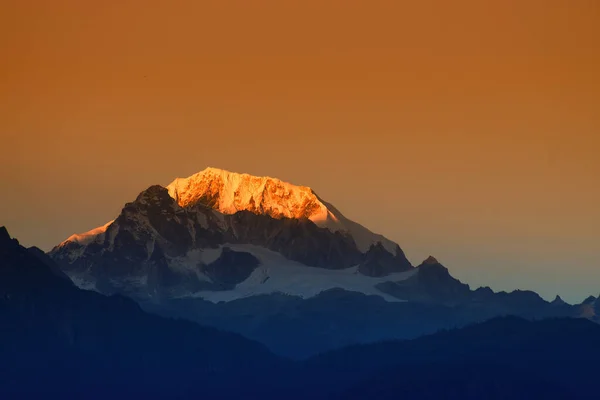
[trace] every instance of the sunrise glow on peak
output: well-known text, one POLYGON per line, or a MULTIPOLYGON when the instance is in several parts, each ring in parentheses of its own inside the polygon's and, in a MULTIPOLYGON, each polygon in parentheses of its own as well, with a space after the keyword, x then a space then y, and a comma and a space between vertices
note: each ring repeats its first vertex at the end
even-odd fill
POLYGON ((86 232, 72 235, 58 245, 61 246, 70 242, 79 243, 77 244, 86 245, 90 243, 99 235, 104 233, 107 229, 114 221, 113 219, 105 224, 99 227, 90 230, 86 232))
POLYGON ((215 168, 208 168, 187 178, 177 178, 167 186, 170 195, 183 207, 192 206, 200 202, 225 214, 233 214, 238 211, 249 211, 278 218, 294 218, 298 219, 307 218, 316 223, 327 225, 328 221, 336 222, 335 217, 330 218, 327 208, 310 188, 291 184, 272 177, 261 177, 237 173, 215 168))

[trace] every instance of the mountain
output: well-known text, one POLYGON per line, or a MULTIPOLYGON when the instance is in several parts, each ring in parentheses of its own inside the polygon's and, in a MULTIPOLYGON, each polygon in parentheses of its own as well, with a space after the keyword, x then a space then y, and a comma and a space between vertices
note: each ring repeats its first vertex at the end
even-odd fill
MULTIPOLYGON (((366 286, 369 293, 380 293, 373 286, 382 280, 359 279, 363 277, 380 278, 409 271, 414 269, 398 245, 346 218, 332 206, 322 200, 309 188, 289 184, 276 179, 239 174, 210 168, 185 179, 177 179, 166 187, 155 185, 141 192, 134 202, 128 203, 114 221, 83 234, 73 235, 51 251, 50 255, 78 286, 106 293, 123 293, 137 297, 178 297, 188 295, 210 296, 212 292, 234 289, 237 284, 266 281, 290 270, 301 266, 307 279, 322 274, 319 269, 331 270, 328 275, 339 281, 349 281, 349 289, 366 286), (355 279, 347 277, 349 268, 354 268, 355 279)), ((273 292, 279 291, 307 297, 300 286, 287 288, 272 287, 273 292)), ((337 287, 336 282, 323 289, 337 287)))
POLYGON ((460 399, 528 399, 532 398, 559 399, 593 399, 599 397, 596 383, 600 353, 600 326, 584 319, 561 318, 533 321, 515 317, 501 317, 460 329, 446 331, 408 341, 392 341, 349 347, 317 356, 306 361, 303 365, 308 392, 321 392, 324 398, 357 399, 369 398, 388 399, 402 398, 415 399, 431 398, 460 399))
POLYGON ((261 345, 237 335, 199 326, 191 322, 170 320, 143 312, 135 302, 119 295, 107 297, 94 292, 81 290, 47 264, 38 251, 25 249, 2 226, 0 233, 0 398, 68 397, 73 398, 141 397, 154 398, 196 398, 201 395, 210 398, 227 398, 252 392, 261 379, 255 371, 260 370, 264 373, 285 367, 287 363, 272 354, 261 345), (232 380, 238 382, 238 386, 229 384, 232 380))
POLYGON ((596 322, 600 323, 600 297, 597 298, 593 296, 590 296, 584 300, 581 304, 577 306, 578 310, 578 316, 589 319, 596 322))
POLYGON ((594 308, 547 302, 532 291, 494 292, 489 288, 472 289, 452 276, 446 267, 432 256, 416 267, 410 264, 400 246, 347 218, 308 187, 294 185, 274 178, 253 176, 209 168, 187 178, 178 178, 166 186, 154 185, 141 192, 134 201, 126 204, 114 220, 89 232, 71 236, 52 250, 48 256, 78 287, 106 294, 121 294, 133 298, 146 310, 165 316, 176 316, 238 333, 265 344, 278 354, 301 358, 345 345, 389 339, 407 339, 504 315, 538 318, 565 316, 596 316, 594 308))

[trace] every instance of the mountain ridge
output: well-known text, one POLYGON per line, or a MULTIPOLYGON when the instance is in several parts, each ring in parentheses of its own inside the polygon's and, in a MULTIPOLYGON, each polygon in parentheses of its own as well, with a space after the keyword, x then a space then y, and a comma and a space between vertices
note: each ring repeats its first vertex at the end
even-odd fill
MULTIPOLYGON (((399 393, 406 399, 439 398, 479 399, 484 398, 530 399, 597 398, 596 376, 600 345, 600 327, 587 320, 564 318, 530 321, 516 317, 499 317, 458 329, 454 327, 410 340, 377 340, 370 344, 353 345, 318 354, 308 359, 294 361, 275 356, 262 346, 237 335, 183 321, 163 318, 146 313, 132 300, 121 296, 107 296, 79 289, 55 273, 36 249, 25 249, 0 226, 0 373, 0 396, 4 399, 55 397, 100 399, 129 397, 190 399, 197 398, 228 399, 232 398, 289 399, 362 399, 367 398, 396 399, 399 393)), ((334 299, 340 297, 347 306, 365 303, 349 303, 345 291, 329 291, 326 296, 334 299)), ((372 295, 377 308, 390 304, 372 295)), ((310 313, 323 316, 323 303, 310 313)), ((341 303, 327 303, 339 313, 341 303)), ((422 304, 415 317, 430 307, 422 304)), ((439 310, 443 316, 452 309, 439 310)))

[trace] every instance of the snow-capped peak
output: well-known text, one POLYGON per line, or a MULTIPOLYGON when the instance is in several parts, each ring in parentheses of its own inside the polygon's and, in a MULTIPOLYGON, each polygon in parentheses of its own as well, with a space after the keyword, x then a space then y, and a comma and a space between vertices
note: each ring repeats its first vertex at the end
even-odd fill
POLYGON ((266 215, 276 218, 292 218, 299 219, 306 218, 312 221, 317 225, 333 231, 342 231, 350 233, 361 251, 366 252, 373 243, 381 242, 388 251, 395 255, 398 245, 381 236, 373 233, 362 226, 346 218, 332 206, 320 199, 310 187, 294 185, 275 178, 254 176, 247 174, 241 174, 215 168, 208 168, 187 178, 177 178, 167 186, 169 195, 177 201, 180 206, 185 207, 200 203, 210 207, 224 214, 232 214, 243 210, 266 215))
POLYGON ((238 211, 244 210, 267 215, 277 218, 307 218, 318 224, 330 227, 334 230, 339 229, 335 216, 331 215, 325 205, 321 202, 310 188, 306 187, 293 185, 271 177, 260 177, 236 173, 214 168, 208 168, 187 178, 177 178, 167 186, 170 195, 183 207, 190 206, 199 203, 207 205, 225 214, 233 214, 238 211))
MULTIPOLYGON (((333 232, 341 231, 352 236, 357 247, 363 253, 367 253, 373 244, 381 243, 387 251, 394 255, 401 251, 398 245, 383 236, 372 232, 363 226, 347 218, 331 204, 324 201, 309 187, 291 184, 272 177, 262 177, 237 173, 215 168, 208 168, 187 178, 177 178, 166 187, 168 194, 183 208, 201 204, 207 206, 223 214, 231 215, 239 211, 248 211, 277 218, 309 219, 317 225, 333 232)), ((63 246, 68 243, 77 243, 84 246, 92 242, 106 231, 113 221, 81 234, 72 235, 57 247, 63 246)))
POLYGON ((115 220, 112 220, 102 226, 98 227, 86 232, 78 234, 74 234, 67 238, 66 240, 59 244, 59 247, 65 244, 70 242, 77 243, 81 245, 86 245, 90 243, 99 235, 103 234, 107 229, 115 220))

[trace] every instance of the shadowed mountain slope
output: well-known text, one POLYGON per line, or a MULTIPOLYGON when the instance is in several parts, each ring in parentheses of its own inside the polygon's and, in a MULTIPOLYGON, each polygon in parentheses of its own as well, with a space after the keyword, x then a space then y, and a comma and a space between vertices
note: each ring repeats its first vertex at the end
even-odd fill
POLYGON ((9 398, 16 395, 29 397, 48 396, 64 394, 75 397, 95 398, 141 396, 153 398, 178 397, 180 391, 185 399, 201 396, 229 398, 247 391, 251 393, 259 377, 255 372, 259 369, 265 371, 285 365, 284 361, 271 354, 263 346, 237 335, 199 326, 191 322, 170 320, 145 313, 131 300, 118 295, 109 297, 93 292, 80 290, 64 277, 59 275, 33 252, 22 247, 15 239, 11 239, 4 227, 0 230, 0 397, 9 398), (232 380, 239 382, 239 386, 229 385, 232 380))

